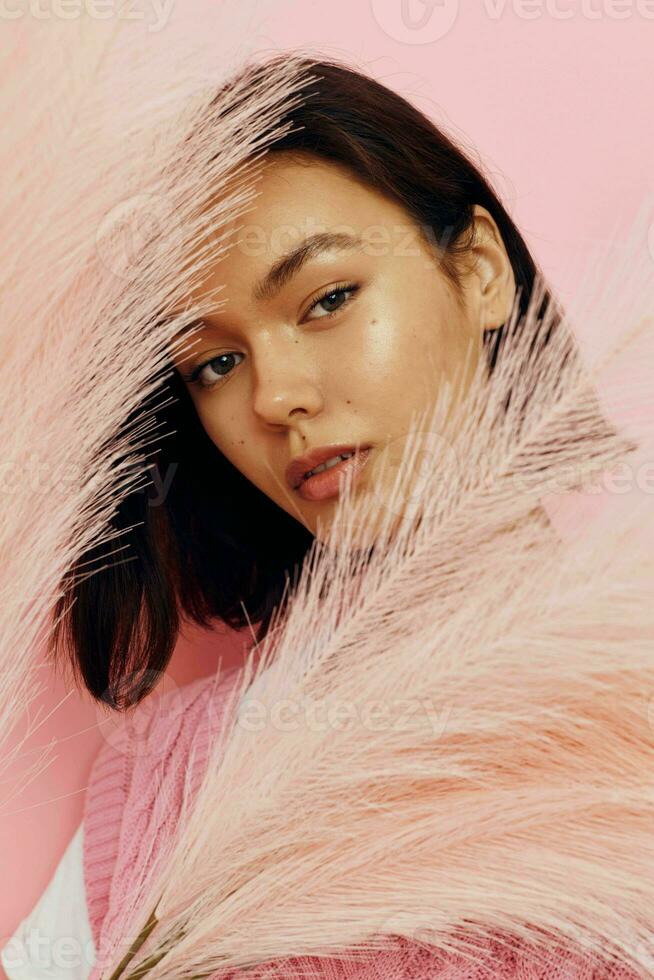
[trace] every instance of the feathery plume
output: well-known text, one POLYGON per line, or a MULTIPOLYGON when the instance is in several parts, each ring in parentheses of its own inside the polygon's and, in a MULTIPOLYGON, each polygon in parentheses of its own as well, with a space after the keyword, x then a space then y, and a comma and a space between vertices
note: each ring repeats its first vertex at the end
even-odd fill
POLYGON ((617 248, 581 282, 573 303, 577 324, 541 308, 545 284, 539 279, 524 317, 518 317, 517 298, 491 379, 481 363, 463 400, 455 404, 446 386, 410 428, 390 495, 373 492, 389 457, 379 453, 367 493, 356 496, 346 480, 333 524, 307 557, 297 588, 279 608, 273 630, 250 656, 228 702, 213 753, 197 793, 188 788, 177 832, 146 866, 112 932, 116 953, 103 961, 102 977, 157 980, 207 976, 305 954, 367 956, 401 936, 475 958, 470 938, 507 934, 542 951, 555 941, 626 963, 642 977, 651 976, 654 896, 654 748, 646 701, 654 683, 651 531, 654 521, 650 497, 607 497, 601 517, 565 539, 555 532, 542 501, 583 489, 594 476, 628 466, 632 475, 652 458, 654 272, 643 242, 642 214, 623 250, 617 248), (267 721, 263 732, 242 723, 250 688, 267 721), (292 705, 297 726, 275 725, 270 715, 279 704, 292 705), (600 340, 579 358, 570 342, 575 329, 600 340), (598 393, 613 392, 609 414, 598 393), (125 937, 138 937, 125 957, 125 937))

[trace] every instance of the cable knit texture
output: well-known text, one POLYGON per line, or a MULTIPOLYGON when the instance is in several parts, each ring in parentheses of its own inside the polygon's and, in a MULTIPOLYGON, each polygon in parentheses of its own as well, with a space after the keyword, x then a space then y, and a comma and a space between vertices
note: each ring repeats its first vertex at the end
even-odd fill
MULTIPOLYGON (((223 673, 217 686, 211 678, 203 678, 160 697, 157 711, 144 726, 142 705, 124 727, 114 731, 94 760, 85 802, 84 823, 84 874, 89 916, 98 958, 89 980, 102 980, 101 957, 143 854, 152 853, 174 829, 179 819, 183 782, 190 768, 191 785, 197 788, 221 719, 221 704, 240 671, 234 669, 223 673)), ((248 977, 288 980, 292 977, 320 977, 326 980, 405 980, 423 978, 443 980, 640 980, 640 976, 622 964, 609 964, 575 950, 552 949, 546 958, 535 950, 498 936, 496 941, 479 944, 479 963, 445 953, 398 936, 393 950, 373 953, 363 962, 344 955, 328 958, 311 956, 289 957, 246 970, 248 977)), ((211 980, 230 980, 247 975, 245 970, 216 973, 211 980)))

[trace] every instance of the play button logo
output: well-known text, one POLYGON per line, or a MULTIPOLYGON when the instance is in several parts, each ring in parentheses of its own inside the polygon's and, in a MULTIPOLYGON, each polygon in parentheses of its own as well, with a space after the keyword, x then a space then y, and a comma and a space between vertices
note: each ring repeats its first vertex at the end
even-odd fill
POLYGON ((405 44, 428 44, 443 38, 453 27, 459 11, 459 0, 371 0, 371 7, 374 18, 382 30, 391 38, 405 44))

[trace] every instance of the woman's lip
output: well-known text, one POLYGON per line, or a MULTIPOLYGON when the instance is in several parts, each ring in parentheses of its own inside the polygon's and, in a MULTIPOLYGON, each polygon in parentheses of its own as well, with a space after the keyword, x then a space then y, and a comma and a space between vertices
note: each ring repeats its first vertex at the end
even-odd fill
POLYGON ((366 444, 356 443, 333 443, 321 446, 317 446, 292 460, 287 467, 285 473, 286 480, 290 489, 296 490, 308 472, 337 455, 345 454, 370 447, 366 444))
POLYGON ((305 499, 311 501, 324 500, 339 494, 341 481, 345 480, 344 474, 348 471, 352 471, 352 486, 356 482, 362 469, 366 463, 371 451, 371 447, 355 452, 354 456, 340 462, 334 466, 302 481, 300 485, 296 488, 298 493, 305 499))

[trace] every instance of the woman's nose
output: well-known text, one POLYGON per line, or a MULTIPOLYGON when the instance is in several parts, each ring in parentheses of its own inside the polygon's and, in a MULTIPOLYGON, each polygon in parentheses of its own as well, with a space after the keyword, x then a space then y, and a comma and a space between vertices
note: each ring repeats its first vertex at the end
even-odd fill
POLYGON ((309 363, 306 357, 293 356, 281 344, 275 355, 268 349, 265 363, 254 364, 254 379, 253 410, 262 421, 274 425, 282 425, 290 421, 295 414, 300 413, 304 416, 314 416, 323 409, 323 399, 318 379, 316 375, 316 366, 309 363))

